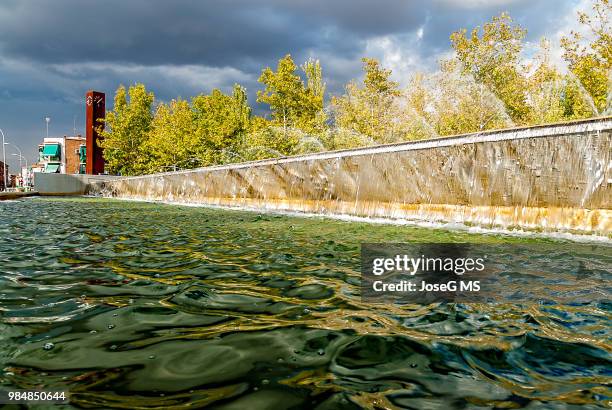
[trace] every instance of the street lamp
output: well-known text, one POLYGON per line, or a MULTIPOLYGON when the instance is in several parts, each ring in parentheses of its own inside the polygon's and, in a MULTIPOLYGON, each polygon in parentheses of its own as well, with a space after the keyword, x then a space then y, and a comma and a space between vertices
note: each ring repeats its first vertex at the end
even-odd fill
MULTIPOLYGON (((20 166, 21 168, 21 164, 22 152, 21 150, 16 144, 12 143, 6 143, 6 145, 11 145, 18 150, 20 159, 20 166)), ((15 155, 14 153, 13 155, 15 155)), ((27 160, 26 161, 27 163, 27 160)))
POLYGON ((2 141, 3 161, 3 187, 2 191, 6 191, 6 185, 7 173, 6 164, 5 145, 7 145, 7 143, 5 143, 5 138, 2 129, 0 129, 0 133, 2 136, 2 141))
POLYGON ((49 135, 49 123, 51 119, 50 117, 45 117, 46 127, 46 136, 48 139, 49 135))
POLYGON ((21 155, 21 150, 19 154, 14 153, 11 155, 15 156, 19 156, 20 169, 20 173, 23 186, 29 186, 29 170, 27 158, 21 155), (25 162, 26 166, 26 175, 24 179, 23 173, 23 169, 21 165, 21 162, 22 158, 25 162))
POLYGON ((12 155, 15 156, 19 156, 20 166, 21 169, 21 164, 22 158, 25 162, 26 166, 27 169, 28 167, 28 165, 27 158, 23 156, 20 154, 13 153, 12 155))

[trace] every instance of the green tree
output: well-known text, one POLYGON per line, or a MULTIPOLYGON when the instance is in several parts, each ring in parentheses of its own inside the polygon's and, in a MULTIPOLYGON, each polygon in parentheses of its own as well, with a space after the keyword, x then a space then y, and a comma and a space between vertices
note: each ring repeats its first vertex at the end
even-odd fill
MULTIPOLYGON (((476 82, 469 74, 462 71, 457 60, 453 59, 441 62, 439 71, 431 75, 426 76, 422 75, 416 76, 408 92, 408 105, 412 107, 416 113, 430 125, 436 135, 450 135, 481 131, 506 127, 512 124, 503 104, 496 96, 492 94, 484 84, 476 82)), ((427 136, 426 129, 420 131, 421 138, 427 136)))
POLYGON ((259 82, 265 85, 265 90, 257 93, 257 101, 262 102, 269 105, 272 111, 273 121, 275 125, 281 125, 286 133, 288 127, 292 127, 296 124, 301 108, 301 104, 304 99, 305 89, 302 79, 296 73, 297 67, 289 54, 279 60, 276 72, 269 67, 265 68, 259 78, 259 82))
POLYGON ((556 122, 567 119, 564 108, 563 101, 565 95, 564 90, 566 86, 566 82, 564 77, 550 61, 550 43, 544 37, 540 43, 540 49, 538 53, 535 57, 533 67, 528 68, 533 73, 529 76, 527 90, 529 103, 531 108, 531 114, 530 123, 535 124, 542 124, 556 122))
POLYGON ((248 102, 248 97, 246 89, 242 86, 238 84, 234 84, 233 88, 232 93, 233 100, 232 105, 234 108, 236 121, 238 125, 238 133, 241 134, 245 132, 248 128, 251 120, 252 110, 248 102))
POLYGON ((322 69, 319 60, 309 59, 301 67, 306 77, 306 88, 302 105, 302 111, 299 116, 297 126, 307 132, 313 134, 320 134, 325 131, 327 117, 324 108, 324 97, 326 85, 323 80, 322 69))
POLYGON ((528 104, 526 95, 527 79, 524 71, 520 64, 520 56, 523 46, 522 42, 527 32, 519 25, 514 25, 510 15, 503 13, 482 26, 474 28, 468 37, 465 28, 453 33, 450 38, 458 59, 462 64, 464 72, 469 73, 476 81, 485 85, 503 102, 509 115, 516 124, 528 124, 530 120, 530 108, 528 104))
POLYGON ((362 58, 363 67, 365 74, 362 86, 352 81, 345 87, 345 95, 331 98, 335 114, 335 121, 337 126, 362 134, 378 142, 392 142, 402 138, 398 132, 398 124, 399 114, 397 100, 401 94, 398 83, 390 79, 391 70, 382 68, 377 60, 369 58, 362 58))
POLYGON ((243 159, 248 160, 255 160, 296 154, 301 152, 295 152, 296 147, 298 147, 302 139, 306 138, 307 134, 298 128, 285 128, 268 124, 268 127, 261 127, 256 131, 248 134, 245 140, 245 144, 241 147, 240 154, 243 159))
POLYGON ((591 99, 574 74, 561 74, 557 68, 550 62, 550 44, 546 39, 542 39, 539 53, 535 56, 533 67, 527 67, 532 72, 528 79, 527 92, 531 111, 530 124, 541 124, 592 117, 598 113, 591 99))
POLYGON ((187 100, 173 100, 168 104, 160 104, 156 111, 148 138, 145 144, 145 152, 149 154, 148 172, 159 172, 192 167, 200 163, 196 157, 197 146, 195 116, 187 100))
POLYGON ((563 37, 560 44, 564 50, 563 58, 568 62, 570 71, 574 74, 592 101, 596 113, 602 113, 609 109, 612 78, 611 74, 612 66, 612 26, 609 19, 609 15, 612 10, 609 0, 594 0, 591 15, 583 12, 578 12, 578 21, 590 31, 588 36, 573 30, 570 36, 563 37), (586 38, 592 38, 590 43, 586 38))
POLYGON ((321 132, 324 127, 326 118, 323 109, 325 85, 322 79, 322 70, 320 64, 317 60, 309 60, 302 66, 307 82, 306 86, 300 76, 296 72, 298 68, 289 54, 279 60, 276 71, 268 67, 263 70, 258 81, 265 85, 265 90, 258 92, 257 102, 262 102, 270 106, 272 113, 272 125, 281 127, 286 135, 289 127, 295 127, 309 133, 321 132))
POLYGON ((148 154, 143 150, 143 146, 147 139, 153 118, 152 107, 154 100, 154 94, 147 91, 143 84, 136 84, 129 87, 128 93, 122 84, 116 91, 113 110, 107 113, 105 121, 106 126, 102 133, 103 139, 100 145, 104 148, 104 156, 107 167, 110 173, 125 175, 136 175, 146 171, 147 167, 148 154))
POLYGON ((235 84, 232 95, 227 95, 216 89, 209 95, 200 95, 192 98, 197 146, 194 153, 200 165, 208 165, 230 161, 235 157, 243 142, 244 133, 248 129, 251 112, 246 96, 246 90, 235 84))

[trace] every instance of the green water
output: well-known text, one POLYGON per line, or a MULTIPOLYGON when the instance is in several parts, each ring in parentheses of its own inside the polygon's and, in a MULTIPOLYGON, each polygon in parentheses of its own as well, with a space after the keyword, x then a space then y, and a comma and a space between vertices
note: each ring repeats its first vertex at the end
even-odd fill
MULTIPOLYGON (((580 251, 581 245, 572 242, 338 221, 88 198, 62 199, 35 199, 0 203, 0 387, 70 391, 72 408, 196 408, 204 406, 227 409, 340 408, 478 409, 483 408, 604 408, 611 405, 612 364, 610 339, 611 305, 605 301, 567 305, 551 302, 536 304, 497 304, 374 305, 361 302, 359 245, 363 242, 553 243, 557 253, 532 256, 547 259, 562 276, 564 257, 580 251)), ((592 269, 609 270, 609 256, 588 256, 592 269)), ((519 265, 506 268, 521 271, 519 265)))

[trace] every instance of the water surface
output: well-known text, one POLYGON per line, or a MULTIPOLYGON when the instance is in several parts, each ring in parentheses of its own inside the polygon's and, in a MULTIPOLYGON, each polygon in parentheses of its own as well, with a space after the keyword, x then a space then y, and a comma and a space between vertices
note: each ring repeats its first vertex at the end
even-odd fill
MULTIPOLYGON (((0 387, 70 391, 73 408, 195 408, 203 406, 226 409, 343 408, 479 409, 484 408, 604 408, 611 405, 612 360, 610 338, 611 310, 608 302, 560 304, 547 294, 539 304, 457 304, 403 305, 370 304, 360 301, 359 245, 363 242, 408 242, 539 243, 554 244, 555 254, 529 255, 564 276, 564 257, 581 257, 582 245, 567 241, 472 234, 464 232, 294 217, 246 212, 88 198, 53 199, 36 198, 0 204, 0 387)), ((610 255, 590 252, 584 262, 594 271, 609 275, 610 255)), ((510 258, 503 269, 520 273, 523 266, 510 258)))

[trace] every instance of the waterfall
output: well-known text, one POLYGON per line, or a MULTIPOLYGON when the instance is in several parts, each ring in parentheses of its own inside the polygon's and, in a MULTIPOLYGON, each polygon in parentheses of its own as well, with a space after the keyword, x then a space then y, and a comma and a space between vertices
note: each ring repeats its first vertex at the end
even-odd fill
POLYGON ((122 178, 95 184, 90 191, 111 197, 250 208, 260 210, 272 210, 401 219, 412 221, 455 223, 480 227, 603 235, 610 237, 612 230, 611 214, 612 180, 612 117, 566 123, 486 132, 377 146, 201 168, 192 170, 122 178))

